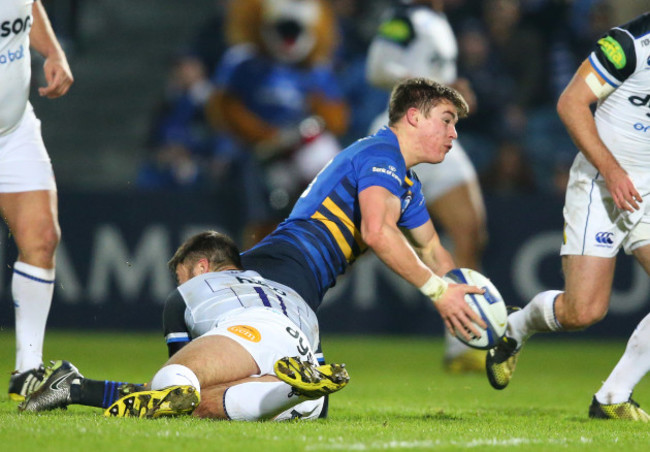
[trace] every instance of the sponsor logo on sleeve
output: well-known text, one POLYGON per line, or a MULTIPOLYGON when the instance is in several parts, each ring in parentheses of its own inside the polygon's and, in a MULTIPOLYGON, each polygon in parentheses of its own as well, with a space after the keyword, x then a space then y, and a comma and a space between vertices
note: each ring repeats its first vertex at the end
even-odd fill
POLYGON ((609 61, 613 64, 616 69, 621 69, 625 67, 626 63, 626 57, 622 47, 615 39, 610 36, 598 40, 598 43, 602 51, 609 61))
POLYGON ((379 30, 380 35, 384 37, 393 41, 400 42, 408 40, 410 36, 410 32, 408 24, 402 20, 394 19, 396 20, 391 20, 382 24, 379 30))
POLYGON ((261 338, 261 333, 255 328, 251 326, 241 325, 232 326, 227 328, 228 331, 244 339, 255 343, 260 342, 261 338))
POLYGON ((385 174, 394 178, 397 182, 401 184, 401 182, 402 182, 400 178, 396 173, 396 168, 392 166, 389 166, 389 168, 373 167, 371 172, 376 173, 385 174))

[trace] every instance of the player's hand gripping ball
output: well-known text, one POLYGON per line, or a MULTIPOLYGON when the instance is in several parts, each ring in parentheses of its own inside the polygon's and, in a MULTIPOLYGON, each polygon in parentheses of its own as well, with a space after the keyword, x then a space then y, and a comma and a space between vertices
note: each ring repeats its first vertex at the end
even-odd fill
POLYGON ((457 268, 448 272, 444 277, 447 282, 457 284, 465 284, 479 287, 485 289, 485 294, 465 294, 465 300, 474 311, 478 313, 487 325, 486 330, 477 325, 476 328, 481 332, 480 336, 468 340, 456 330, 456 337, 464 343, 471 347, 479 349, 492 349, 504 335, 507 327, 507 309, 504 301, 501 295, 497 289, 488 278, 475 270, 464 268, 457 268))

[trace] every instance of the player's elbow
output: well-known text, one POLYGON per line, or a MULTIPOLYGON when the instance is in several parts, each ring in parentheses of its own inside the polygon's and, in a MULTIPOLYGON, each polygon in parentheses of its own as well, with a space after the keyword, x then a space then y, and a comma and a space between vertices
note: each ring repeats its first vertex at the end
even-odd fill
POLYGON ((556 110, 559 117, 564 123, 569 116, 569 115, 575 108, 576 104, 574 100, 572 100, 570 95, 565 90, 560 96, 557 102, 556 106, 556 110))
POLYGON ((385 244, 387 239, 386 235, 382 227, 376 227, 368 226, 366 227, 362 227, 362 238, 365 244, 372 249, 375 250, 385 244))

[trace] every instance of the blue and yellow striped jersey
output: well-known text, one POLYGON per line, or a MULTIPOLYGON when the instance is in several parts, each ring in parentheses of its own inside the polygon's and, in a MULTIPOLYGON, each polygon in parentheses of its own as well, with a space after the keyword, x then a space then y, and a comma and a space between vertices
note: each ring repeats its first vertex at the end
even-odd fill
POLYGON ((371 186, 382 186, 401 199, 401 214, 398 224, 402 228, 412 229, 423 225, 429 218, 419 181, 413 172, 407 169, 396 136, 387 126, 374 135, 358 140, 333 158, 314 179, 298 200, 288 218, 272 233, 253 248, 242 254, 244 268, 257 271, 265 277, 293 288, 301 294, 313 309, 317 308, 327 290, 335 284, 336 278, 346 270, 367 248, 361 237, 361 216, 358 193, 371 186))

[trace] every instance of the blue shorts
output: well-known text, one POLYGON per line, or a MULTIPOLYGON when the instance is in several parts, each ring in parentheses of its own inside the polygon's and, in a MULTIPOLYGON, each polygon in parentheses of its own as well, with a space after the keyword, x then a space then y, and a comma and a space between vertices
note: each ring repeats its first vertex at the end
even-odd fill
POLYGON ((282 241, 276 241, 272 243, 254 247, 241 254, 243 269, 256 271, 265 278, 287 286, 295 290, 315 312, 321 303, 323 296, 320 292, 318 283, 311 271, 308 263, 298 249, 289 243, 282 241))

